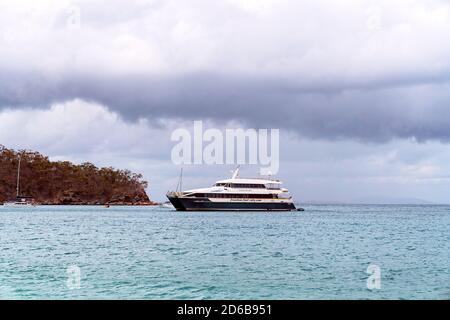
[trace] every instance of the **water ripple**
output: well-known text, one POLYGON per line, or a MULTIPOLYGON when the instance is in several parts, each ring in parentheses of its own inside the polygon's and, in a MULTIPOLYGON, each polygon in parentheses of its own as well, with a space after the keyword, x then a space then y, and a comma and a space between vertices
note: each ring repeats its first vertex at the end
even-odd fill
POLYGON ((400 206, 326 205, 306 207, 306 212, 268 214, 264 213, 182 213, 158 208, 138 207, 72 207, 0 208, 1 221, 0 226, 1 244, 0 251, 0 299, 79 299, 83 298, 100 299, 343 299, 450 299, 450 206, 400 206), (366 271, 370 263, 381 267, 381 290, 368 290, 366 286, 368 275, 366 271), (69 289, 67 267, 77 265, 81 272, 80 289, 69 289))

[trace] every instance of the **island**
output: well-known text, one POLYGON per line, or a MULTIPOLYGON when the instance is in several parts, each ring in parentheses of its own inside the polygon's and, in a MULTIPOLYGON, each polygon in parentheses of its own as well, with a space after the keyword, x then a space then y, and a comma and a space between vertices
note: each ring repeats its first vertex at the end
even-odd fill
POLYGON ((111 167, 99 168, 88 162, 77 165, 67 161, 53 161, 38 152, 25 150, 16 151, 0 145, 0 204, 17 197, 17 181, 19 162, 20 158, 20 180, 19 196, 32 198, 35 203, 42 205, 155 205, 156 203, 150 200, 146 192, 148 184, 141 174, 137 174, 127 170, 119 170, 111 167))

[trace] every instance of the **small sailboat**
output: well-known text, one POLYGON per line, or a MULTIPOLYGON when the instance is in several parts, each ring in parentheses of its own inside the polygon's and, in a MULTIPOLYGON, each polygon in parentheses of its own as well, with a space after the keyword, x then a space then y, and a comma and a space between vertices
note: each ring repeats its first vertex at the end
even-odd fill
POLYGON ((20 196, 20 176, 21 162, 21 158, 19 155, 18 167, 17 174, 16 195, 16 199, 9 201, 6 202, 2 205, 7 206, 33 206, 34 204, 33 199, 30 197, 20 196))

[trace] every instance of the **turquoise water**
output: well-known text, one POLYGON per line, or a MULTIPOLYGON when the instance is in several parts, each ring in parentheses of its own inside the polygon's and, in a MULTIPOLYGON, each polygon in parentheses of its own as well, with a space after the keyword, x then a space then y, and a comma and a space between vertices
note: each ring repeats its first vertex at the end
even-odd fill
POLYGON ((324 205, 320 206, 306 206, 306 212, 284 213, 184 213, 162 208, 136 207, 73 207, 0 208, 0 297, 10 299, 107 299, 301 299, 450 299, 450 206, 408 206, 324 205), (379 266, 381 273, 381 289, 367 289, 367 267, 372 264, 379 266), (77 265, 81 271, 80 282, 68 282, 67 267, 77 265))

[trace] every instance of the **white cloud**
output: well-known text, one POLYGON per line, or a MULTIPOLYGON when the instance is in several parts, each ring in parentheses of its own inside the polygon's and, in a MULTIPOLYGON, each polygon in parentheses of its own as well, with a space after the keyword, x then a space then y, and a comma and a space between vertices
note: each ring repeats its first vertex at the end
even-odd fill
POLYGON ((449 3, 437 0, 425 2, 416 0, 378 1, 375 7, 372 1, 336 1, 324 0, 309 2, 287 1, 245 1, 241 0, 217 1, 196 0, 192 1, 126 1, 48 1, 41 3, 23 1, 2 3, 0 13, 0 67, 27 68, 46 72, 125 73, 176 74, 190 72, 214 72, 295 76, 298 82, 335 80, 374 81, 386 77, 399 77, 420 74, 435 76, 449 72, 450 43, 444 41, 450 28, 449 3), (72 8, 79 8, 80 28, 71 28, 75 12, 72 8))
POLYGON ((166 137, 163 129, 149 127, 147 121, 143 120, 133 123, 124 122, 117 114, 98 104, 86 102, 81 100, 73 100, 66 103, 52 105, 49 109, 34 109, 6 110, 0 112, 0 141, 8 146, 18 148, 31 148, 48 152, 54 155, 63 155, 73 157, 79 154, 109 154, 113 156, 127 155, 129 157, 153 157, 158 158, 163 152, 168 150, 167 144, 161 143, 160 137, 166 137))

